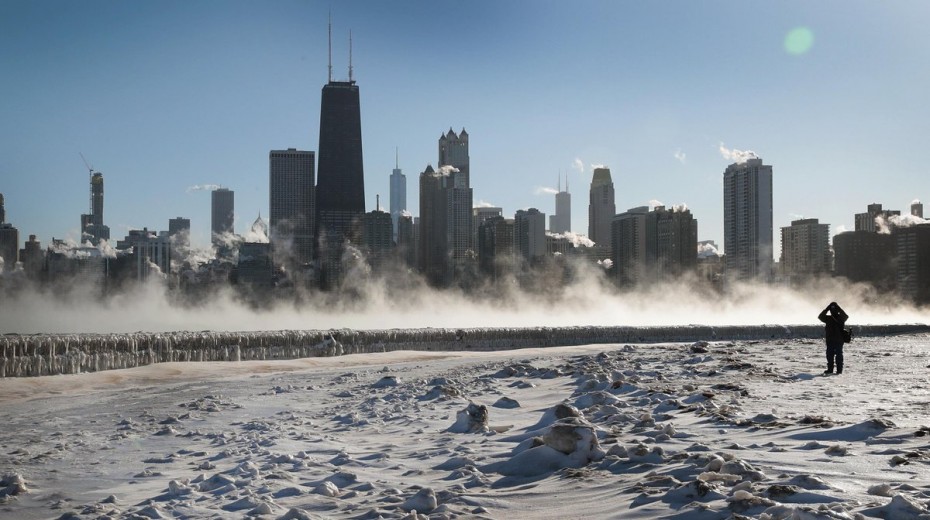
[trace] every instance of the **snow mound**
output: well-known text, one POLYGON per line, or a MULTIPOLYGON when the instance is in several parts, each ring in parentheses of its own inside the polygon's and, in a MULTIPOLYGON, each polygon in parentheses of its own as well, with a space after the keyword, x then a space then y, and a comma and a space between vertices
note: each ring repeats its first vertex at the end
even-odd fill
POLYGON ((401 509, 410 512, 422 512, 429 513, 438 507, 438 499, 432 488, 422 488, 414 495, 410 497, 400 505, 401 509))

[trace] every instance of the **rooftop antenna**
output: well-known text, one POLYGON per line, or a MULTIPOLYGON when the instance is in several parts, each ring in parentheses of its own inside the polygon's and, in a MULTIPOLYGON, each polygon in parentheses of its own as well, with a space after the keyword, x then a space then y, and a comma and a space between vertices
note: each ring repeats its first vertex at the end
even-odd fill
POLYGON ((330 11, 329 15, 328 32, 328 82, 332 82, 332 17, 330 11))
POLYGON ((349 34, 349 83, 353 82, 353 77, 352 54, 352 34, 350 29, 349 34))
POLYGON ((380 211, 380 194, 376 194, 376 211, 380 211))
POLYGON ((561 170, 559 169, 558 181, 557 186, 558 184, 558 191, 561 192, 561 170))
POLYGON ((395 169, 399 169, 399 154, 398 147, 395 147, 395 169))

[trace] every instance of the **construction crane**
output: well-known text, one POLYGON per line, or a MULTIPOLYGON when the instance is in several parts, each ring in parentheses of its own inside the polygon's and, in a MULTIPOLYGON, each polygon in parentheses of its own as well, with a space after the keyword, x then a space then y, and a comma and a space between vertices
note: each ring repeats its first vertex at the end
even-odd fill
POLYGON ((88 215, 93 214, 93 191, 92 186, 94 170, 83 155, 83 153, 79 152, 80 157, 81 157, 84 164, 89 172, 89 187, 91 188, 89 191, 89 210, 88 215))

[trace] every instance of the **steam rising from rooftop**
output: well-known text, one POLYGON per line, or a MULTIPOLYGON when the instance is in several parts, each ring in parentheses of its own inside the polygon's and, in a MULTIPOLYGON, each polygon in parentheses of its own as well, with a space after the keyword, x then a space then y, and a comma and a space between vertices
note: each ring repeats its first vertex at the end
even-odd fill
POLYGON ((727 149, 722 141, 719 145, 719 151, 722 157, 737 164, 743 164, 752 159, 759 159, 760 157, 753 151, 749 150, 745 151, 734 149, 727 149))
POLYGON ((203 184, 190 186, 186 189, 186 192, 199 191, 214 191, 223 187, 217 184, 203 184))

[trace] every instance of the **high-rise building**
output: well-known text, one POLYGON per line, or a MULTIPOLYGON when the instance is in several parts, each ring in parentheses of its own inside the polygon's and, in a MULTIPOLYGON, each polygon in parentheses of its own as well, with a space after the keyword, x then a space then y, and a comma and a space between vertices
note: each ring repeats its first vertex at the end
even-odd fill
POLYGON ((292 267, 305 265, 311 262, 313 258, 316 213, 315 160, 315 152, 290 148, 286 150, 272 150, 269 154, 269 221, 272 247, 277 260, 292 267))
POLYGON ((829 235, 829 224, 820 224, 818 219, 799 219, 791 222, 791 226, 781 227, 781 253, 780 264, 781 272, 792 282, 802 283, 813 276, 828 274, 831 270, 832 258, 829 235))
POLYGON ((640 206, 616 215, 612 220, 611 229, 611 259, 613 263, 614 277, 620 285, 637 285, 647 281, 646 267, 654 265, 656 257, 655 241, 647 238, 655 235, 655 220, 647 218, 649 211, 648 206, 640 206))
POLYGON ((0 264, 0 270, 8 271, 12 271, 19 258, 19 234, 18 229, 11 224, 5 221, 6 217, 3 195, 0 193, 0 257, 3 261, 0 264))
POLYGON ((846 278, 851 281, 868 283, 882 291, 888 291, 893 290, 895 283, 895 263, 894 259, 895 241, 891 234, 883 234, 862 230, 839 233, 833 237, 834 263, 834 275, 846 278))
POLYGON ((475 248, 477 249, 478 237, 478 231, 483 222, 491 218, 504 215, 502 208, 498 207, 482 206, 484 207, 475 207, 472 211, 472 222, 473 242, 475 248))
POLYGON ((446 286, 467 267, 473 247, 472 232, 472 190, 465 185, 465 178, 462 172, 451 166, 443 166, 437 172, 429 164, 420 177, 420 212, 421 224, 419 264, 421 270, 432 285, 446 286))
POLYGON ((911 211, 911 215, 920 218, 924 218, 923 213, 923 204, 918 200, 914 200, 910 207, 911 211))
POLYGON ((531 263, 546 255, 547 247, 545 228, 546 221, 545 214, 540 212, 537 208, 530 208, 526 210, 517 210, 514 219, 514 247, 516 252, 521 255, 524 260, 531 263))
POLYGON ((28 241, 24 243, 24 248, 20 250, 20 259, 23 264, 23 268, 26 274, 30 279, 34 279, 38 278, 43 270, 45 261, 45 252, 42 250, 40 242, 36 240, 36 235, 30 235, 28 241))
POLYGON ((272 261, 271 244, 266 242, 243 242, 239 247, 237 270, 237 281, 240 286, 255 291, 266 291, 272 288, 274 284, 273 274, 274 270, 272 261))
POLYGON ((122 240, 117 242, 117 250, 132 250, 135 267, 136 279, 144 281, 157 272, 166 275, 172 273, 171 262, 171 241, 167 230, 159 233, 144 228, 140 230, 130 230, 127 236, 122 240))
POLYGON ((469 137, 464 128, 458 135, 450 127, 449 131, 441 136, 438 141, 438 163, 439 167, 446 166, 452 166, 464 174, 464 187, 471 187, 470 180, 469 137))
POLYGON ((172 243, 172 260, 177 261, 182 261, 189 256, 190 248, 190 232, 191 226, 190 219, 181 217, 177 217, 169 220, 168 227, 168 234, 169 238, 172 243))
POLYGON ((876 203, 872 203, 867 206, 867 211, 864 213, 855 214, 855 230, 860 231, 877 232, 880 230, 879 223, 880 222, 886 225, 891 221, 891 217, 900 216, 900 211, 896 210, 882 210, 882 204, 876 203))
POLYGON ((417 264, 417 247, 415 231, 414 220, 412 216, 404 212, 398 220, 397 238, 396 242, 397 248, 397 253, 400 259, 406 266, 415 268, 417 264))
POLYGON ((687 208, 677 206, 667 210, 664 206, 657 206, 651 212, 647 206, 641 206, 616 215, 612 223, 612 258, 615 277, 620 285, 652 284, 673 279, 697 268, 697 222, 687 208))
POLYGON ((19 260, 19 230, 10 223, 2 223, 0 226, 0 258, 2 258, 2 270, 7 271, 12 271, 19 260))
POLYGON ((390 213, 376 209, 362 215, 362 235, 361 244, 364 248, 367 260, 372 269, 377 270, 383 266, 394 246, 393 237, 393 226, 390 213))
POLYGON ((614 185, 611 178, 610 170, 604 167, 594 169, 592 181, 590 186, 589 203, 589 228, 588 235, 590 239, 594 241, 597 247, 609 250, 611 242, 611 223, 616 213, 614 185))
POLYGON ((772 165, 764 165, 761 158, 753 157, 745 161, 729 165, 724 172, 723 192, 724 206, 724 241, 726 281, 747 280, 751 279, 766 281, 771 280, 773 259, 773 228, 772 165))
POLYGON ((900 227, 894 230, 893 234, 895 242, 896 264, 896 279, 897 291, 904 297, 920 305, 930 303, 930 223, 900 227))
POLYGON ((564 192, 561 188, 561 179, 559 179, 559 189, 555 196, 555 214, 549 216, 549 231, 556 234, 566 233, 571 231, 571 196, 568 190, 568 180, 566 177, 566 184, 564 192))
POLYGON ((103 175, 99 172, 91 171, 90 182, 90 214, 81 214, 82 241, 88 241, 97 246, 101 240, 110 240, 110 232, 109 227, 103 224, 104 186, 104 182, 103 175))
POLYGON ((395 166, 390 177, 390 213, 392 220, 394 232, 394 240, 398 241, 399 224, 399 220, 403 213, 407 211, 406 192, 406 177, 399 167, 398 157, 396 152, 395 157, 395 166))
POLYGON ((482 223, 478 233, 478 249, 479 269, 486 275, 496 280, 504 276, 513 274, 515 265, 514 245, 515 241, 514 233, 515 223, 513 219, 505 219, 501 215, 487 219, 482 223))
POLYGON ((447 242, 446 227, 445 194, 443 188, 443 176, 436 172, 430 164, 419 176, 419 197, 420 237, 418 251, 418 267, 429 283, 439 286, 445 284, 447 242))
POLYGON ((234 191, 224 188, 218 188, 211 192, 211 222, 212 242, 213 246, 219 250, 223 248, 224 244, 224 235, 227 241, 229 235, 234 234, 234 191))
POLYGON ((350 51, 349 81, 336 81, 332 80, 331 65, 329 81, 322 89, 318 154, 317 207, 317 241, 321 272, 321 283, 324 288, 334 288, 340 283, 343 272, 341 259, 345 241, 358 241, 360 218, 365 212, 365 201, 359 88, 353 78, 350 51))

